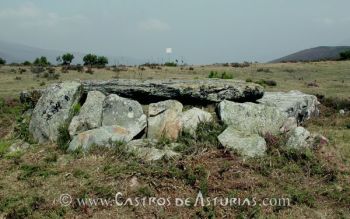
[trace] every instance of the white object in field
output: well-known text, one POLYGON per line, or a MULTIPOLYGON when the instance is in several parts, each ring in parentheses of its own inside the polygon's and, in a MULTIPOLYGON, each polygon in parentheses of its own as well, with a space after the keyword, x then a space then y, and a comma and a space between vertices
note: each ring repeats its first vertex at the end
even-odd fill
POLYGON ((167 54, 171 54, 172 52, 172 48, 166 48, 166 52, 167 54))

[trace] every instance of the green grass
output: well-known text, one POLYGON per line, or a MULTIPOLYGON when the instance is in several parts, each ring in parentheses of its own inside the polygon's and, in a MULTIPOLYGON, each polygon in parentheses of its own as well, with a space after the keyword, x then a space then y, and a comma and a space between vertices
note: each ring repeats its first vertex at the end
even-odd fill
POLYGON ((0 157, 1 157, 6 153, 7 153, 10 146, 11 146, 11 142, 6 141, 2 140, 0 140, 0 157))

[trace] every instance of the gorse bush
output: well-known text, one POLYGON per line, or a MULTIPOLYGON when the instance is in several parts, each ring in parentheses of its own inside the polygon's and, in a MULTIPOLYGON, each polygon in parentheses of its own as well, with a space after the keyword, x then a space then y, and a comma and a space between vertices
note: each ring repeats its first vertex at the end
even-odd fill
POLYGON ((201 148, 219 148, 220 144, 217 138, 221 133, 225 130, 226 126, 220 123, 214 122, 203 122, 198 125, 195 136, 192 135, 186 132, 183 132, 180 136, 178 140, 181 146, 180 146, 174 150, 181 152, 185 154, 189 154, 197 151, 201 148))
POLYGON ((259 68, 258 67, 257 72, 262 72, 269 73, 272 71, 268 68, 259 68))
POLYGON ((43 57, 37 58, 35 59, 33 63, 35 66, 40 66, 45 67, 51 65, 51 64, 47 59, 45 56, 41 56, 43 57))
POLYGON ((63 123, 58 129, 58 133, 57 144, 60 149, 64 151, 66 151, 67 150, 69 145, 68 145, 71 139, 70 140, 70 135, 68 130, 69 126, 69 124, 67 123, 63 123))
POLYGON ((261 85, 264 86, 277 86, 277 82, 273 80, 268 80, 263 79, 253 82, 259 84, 261 85))
POLYGON ((321 95, 317 95, 319 100, 324 106, 337 110, 346 109, 350 109, 350 100, 348 99, 341 98, 337 97, 331 97, 327 98, 321 95))
POLYGON ((167 62, 163 65, 169 67, 176 67, 177 65, 177 63, 173 62, 167 62))
POLYGON ((342 52, 338 55, 340 55, 340 60, 350 60, 350 50, 342 52))
POLYGON ((5 65, 6 64, 6 60, 0 57, 0 65, 5 65))
POLYGON ((219 73, 216 71, 211 71, 208 76, 208 78, 212 78, 227 79, 233 79, 233 75, 231 74, 229 74, 225 72, 219 73))

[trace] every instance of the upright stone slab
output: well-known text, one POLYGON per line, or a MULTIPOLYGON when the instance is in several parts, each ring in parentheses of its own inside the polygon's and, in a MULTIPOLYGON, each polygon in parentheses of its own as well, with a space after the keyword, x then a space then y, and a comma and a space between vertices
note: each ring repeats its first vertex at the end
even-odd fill
POLYGON ((265 93, 262 99, 258 100, 258 102, 268 106, 273 106, 278 108, 282 111, 288 113, 289 117, 293 117, 297 119, 299 123, 303 122, 313 116, 319 116, 319 111, 318 107, 320 104, 318 101, 316 96, 303 93, 299 91, 291 91, 289 92, 265 92, 265 93))
POLYGON ((65 123, 69 123, 71 118, 72 110, 73 105, 77 103, 81 97, 82 93, 82 88, 81 84, 77 82, 71 81, 52 85, 45 90, 40 98, 33 111, 32 117, 30 122, 29 129, 30 133, 33 135, 34 139, 40 143, 44 143, 48 141, 55 142, 58 136, 58 128, 65 123))
POLYGON ((248 103, 237 103, 229 101, 222 101, 219 105, 218 109, 221 120, 226 124, 244 132, 248 133, 263 134, 268 132, 272 134, 280 133, 280 130, 288 118, 288 114, 285 112, 283 112, 276 107, 267 106, 262 104, 248 103))
POLYGON ((163 137, 170 138, 168 139, 176 140, 181 131, 182 126, 181 122, 180 117, 183 107, 181 103, 175 100, 161 101, 163 102, 154 103, 149 105, 149 109, 148 128, 147 137, 151 139, 159 139, 163 137))
POLYGON ((106 147, 110 147, 121 142, 123 143, 127 143, 135 137, 135 133, 134 133, 127 129, 123 127, 117 126, 104 126, 99 128, 83 132, 73 137, 72 141, 70 143, 68 150, 73 151, 81 148, 83 150, 87 151, 93 146, 106 147))
POLYGON ((141 104, 136 101, 130 99, 124 98, 114 94, 110 94, 105 100, 103 105, 102 122, 102 126, 113 126, 115 125, 123 127, 129 130, 132 134, 136 135, 140 133, 140 132, 144 130, 147 124, 147 116, 143 112, 141 104))
POLYGON ((82 132, 100 127, 102 124, 102 115, 103 103, 106 97, 104 94, 98 91, 92 91, 88 93, 87 98, 85 102, 81 108, 79 114, 73 118, 70 124, 69 128, 69 132, 71 136, 71 137, 77 134, 82 132))
POLYGON ((198 126, 202 121, 203 123, 210 122, 214 119, 210 113, 195 107, 193 108, 182 113, 182 114, 180 119, 182 124, 182 130, 192 135, 196 135, 195 134, 198 126))
POLYGON ((221 144, 226 148, 231 150, 235 150, 237 152, 241 155, 248 157, 253 157, 262 156, 265 154, 266 148, 266 143, 264 139, 265 138, 263 138, 257 134, 248 134, 241 131, 237 130, 232 127, 228 127, 223 133, 218 136, 218 139, 221 144))

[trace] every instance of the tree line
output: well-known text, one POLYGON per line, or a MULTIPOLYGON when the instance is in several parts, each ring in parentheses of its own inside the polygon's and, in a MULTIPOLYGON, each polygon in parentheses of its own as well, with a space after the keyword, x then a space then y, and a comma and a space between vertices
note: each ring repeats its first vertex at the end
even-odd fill
MULTIPOLYGON (((83 57, 83 61, 85 66, 93 67, 95 66, 102 67, 106 66, 109 62, 108 58, 104 56, 98 56, 94 54, 88 54, 83 57)), ((67 66, 71 65, 74 59, 75 58, 73 54, 69 53, 66 53, 62 55, 57 57, 56 60, 59 65, 67 66)), ((51 64, 45 56, 42 56, 37 58, 31 63, 30 61, 26 61, 21 64, 28 66, 29 65, 41 66, 45 67, 46 66, 50 66, 51 64)), ((0 57, 0 65, 4 65, 6 64, 6 60, 0 57)))

